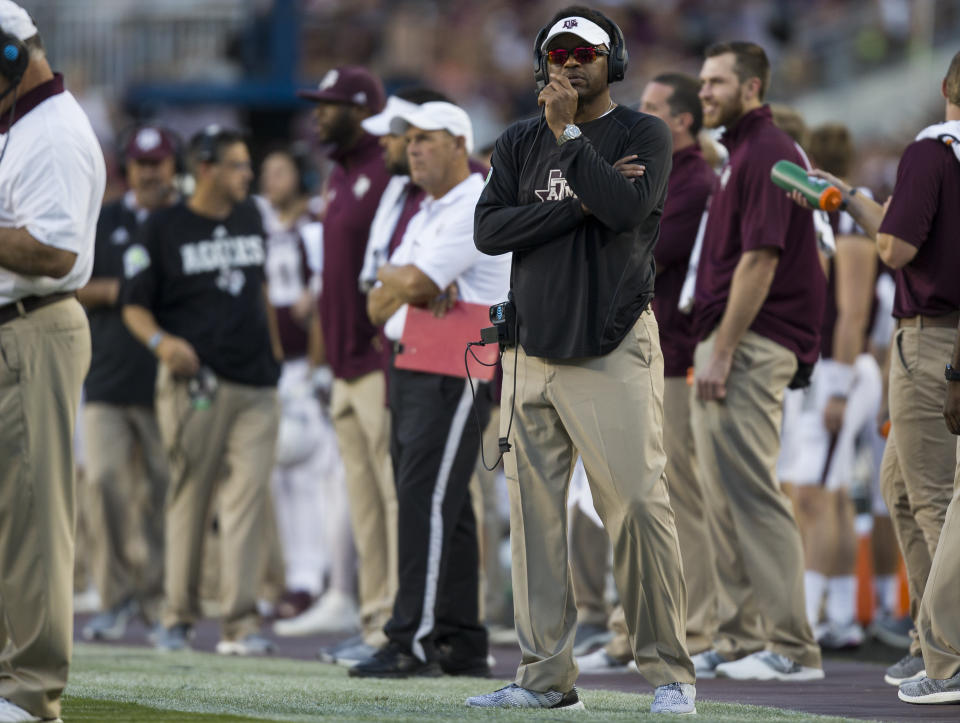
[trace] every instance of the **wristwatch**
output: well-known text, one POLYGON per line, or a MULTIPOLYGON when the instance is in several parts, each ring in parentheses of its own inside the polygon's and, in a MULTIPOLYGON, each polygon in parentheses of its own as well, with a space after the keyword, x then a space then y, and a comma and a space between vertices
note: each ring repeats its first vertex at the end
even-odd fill
POLYGON ((578 126, 569 123, 557 139, 557 145, 561 146, 569 141, 577 139, 581 137, 582 133, 578 126))
POLYGON ((951 364, 947 364, 945 368, 945 379, 950 382, 960 382, 960 369, 955 369, 951 364))
POLYGON ((147 346, 151 351, 156 352, 157 348, 164 337, 164 333, 161 331, 157 331, 148 339, 147 346))

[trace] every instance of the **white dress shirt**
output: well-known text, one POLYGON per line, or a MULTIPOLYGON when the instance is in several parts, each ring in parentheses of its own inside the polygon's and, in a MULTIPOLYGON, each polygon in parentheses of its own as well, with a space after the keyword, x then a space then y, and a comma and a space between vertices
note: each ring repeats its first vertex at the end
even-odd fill
MULTIPOLYGON (((419 212, 410 220, 402 240, 390 259, 390 264, 398 266, 413 264, 425 274, 442 290, 456 280, 459 290, 459 299, 465 302, 491 305, 506 299, 509 288, 512 255, 487 256, 476 249, 473 238, 474 211, 484 185, 483 177, 479 174, 473 174, 438 199, 428 196, 424 201, 419 212)), ((401 339, 408 306, 404 305, 393 314, 384 326, 387 338, 394 341, 401 339)))

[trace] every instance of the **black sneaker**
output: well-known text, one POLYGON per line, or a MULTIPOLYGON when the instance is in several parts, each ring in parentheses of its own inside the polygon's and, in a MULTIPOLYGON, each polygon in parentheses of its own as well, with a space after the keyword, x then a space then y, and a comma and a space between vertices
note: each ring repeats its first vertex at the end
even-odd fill
POLYGON ((458 656, 452 645, 440 644, 436 646, 437 662, 440 666, 444 674, 454 676, 477 677, 490 677, 491 673, 490 660, 489 656, 479 657, 470 657, 458 656))
POLYGON ((425 662, 409 653, 400 645, 391 641, 368 659, 360 662, 349 668, 348 673, 350 677, 392 678, 423 677, 438 677, 443 675, 443 670, 436 661, 425 662))

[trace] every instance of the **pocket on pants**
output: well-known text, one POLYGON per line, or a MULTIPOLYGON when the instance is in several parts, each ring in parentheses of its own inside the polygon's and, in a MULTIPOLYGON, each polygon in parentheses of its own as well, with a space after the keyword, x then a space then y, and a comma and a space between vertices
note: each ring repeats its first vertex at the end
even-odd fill
POLYGON ((649 367, 653 358, 653 343, 648 323, 646 317, 647 313, 645 310, 640 316, 634 324, 631 332, 633 336, 634 343, 633 347, 635 352, 645 367, 649 367))
POLYGON ((918 344, 916 339, 910 340, 905 340, 905 333, 906 329, 901 329, 896 332, 894 343, 901 368, 908 376, 912 376, 917 366, 918 344))

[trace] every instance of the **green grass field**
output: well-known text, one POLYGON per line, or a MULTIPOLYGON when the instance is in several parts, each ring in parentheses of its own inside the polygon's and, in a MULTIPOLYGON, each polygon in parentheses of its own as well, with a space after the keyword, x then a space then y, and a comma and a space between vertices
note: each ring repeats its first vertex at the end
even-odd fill
MULTIPOLYGON (((82 721, 112 722, 117 721, 170 721, 227 723, 254 720, 291 721, 358 721, 381 720, 406 721, 452 720, 467 721, 560 720, 620 721, 648 717, 651 697, 589 689, 582 692, 587 714, 473 710, 463 704, 467 696, 501 687, 500 681, 462 678, 420 679, 401 681, 368 681, 349 678, 343 668, 318 663, 284 659, 239 659, 194 652, 165 655, 147 649, 76 645, 62 716, 67 723, 82 721)), ((849 721, 763 707, 697 701, 700 721, 849 721)))

